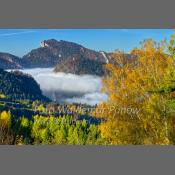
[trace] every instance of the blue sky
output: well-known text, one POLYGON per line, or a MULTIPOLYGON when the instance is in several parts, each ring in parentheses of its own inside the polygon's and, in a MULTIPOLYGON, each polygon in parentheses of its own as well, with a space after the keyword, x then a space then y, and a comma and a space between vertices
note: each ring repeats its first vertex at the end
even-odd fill
POLYGON ((31 50, 39 47, 39 43, 43 40, 51 39, 53 38, 59 40, 63 40, 75 42, 80 44, 88 48, 96 50, 101 50, 109 52, 116 50, 114 49, 119 49, 123 51, 128 52, 134 47, 138 47, 140 42, 146 39, 152 38, 156 41, 160 41, 164 39, 169 40, 173 30, 167 29, 0 29, 0 52, 7 52, 19 56, 23 56, 31 50))

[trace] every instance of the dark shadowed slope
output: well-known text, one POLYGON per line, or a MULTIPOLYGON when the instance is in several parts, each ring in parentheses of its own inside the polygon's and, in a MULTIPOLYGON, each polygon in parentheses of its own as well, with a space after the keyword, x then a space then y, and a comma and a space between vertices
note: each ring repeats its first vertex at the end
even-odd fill
POLYGON ((0 52, 0 68, 5 69, 17 69, 22 68, 21 63, 21 59, 19 57, 6 53, 4 53, 0 52))
POLYGON ((22 73, 18 71, 12 72, 8 72, 1 69, 0 70, 0 94, 2 94, 6 96, 7 98, 15 100, 20 100, 24 99, 33 100, 38 100, 42 101, 49 100, 44 96, 43 96, 39 86, 34 79, 30 76, 26 74, 22 73))

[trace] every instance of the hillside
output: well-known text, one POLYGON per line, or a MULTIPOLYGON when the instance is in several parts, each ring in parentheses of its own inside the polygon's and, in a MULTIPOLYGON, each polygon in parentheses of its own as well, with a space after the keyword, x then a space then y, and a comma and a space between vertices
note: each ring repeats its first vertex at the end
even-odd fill
POLYGON ((34 79, 30 76, 26 74, 24 74, 18 71, 12 72, 8 72, 1 69, 0 70, 0 94, 2 94, 6 97, 10 99, 18 100, 22 99, 35 100, 39 100, 43 101, 48 100, 45 96, 43 96, 39 86, 34 79))
POLYGON ((99 62, 94 60, 86 59, 84 59, 80 57, 75 57, 77 58, 63 60, 58 64, 57 65, 54 70, 56 72, 72 73, 75 74, 79 75, 88 74, 96 75, 100 76, 104 75, 104 63, 99 62))
POLYGON ((108 56, 103 52, 99 52, 92 50, 86 48, 78 44, 72 42, 64 41, 63 40, 59 41, 52 39, 51 40, 47 40, 42 42, 41 41, 40 48, 36 49, 33 50, 23 57, 23 67, 29 68, 42 67, 40 68, 52 67, 56 67, 55 70, 57 72, 66 72, 80 74, 96 74, 98 75, 103 73, 103 64, 105 64, 108 60, 108 56), (76 60, 75 64, 71 65, 74 60, 76 60), (72 66, 76 64, 76 67, 72 66))
POLYGON ((21 61, 19 57, 12 55, 8 53, 4 53, 0 52, 0 68, 3 69, 18 69, 22 68, 21 63, 21 61))

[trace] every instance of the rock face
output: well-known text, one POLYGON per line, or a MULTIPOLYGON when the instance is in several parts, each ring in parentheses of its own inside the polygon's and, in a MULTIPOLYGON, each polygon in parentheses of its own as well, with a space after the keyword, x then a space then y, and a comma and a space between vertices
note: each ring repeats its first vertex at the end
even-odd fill
POLYGON ((54 72, 62 72, 80 74, 94 74, 99 75, 103 74, 103 63, 104 65, 107 61, 108 57, 104 52, 99 52, 92 50, 86 48, 78 44, 71 42, 60 40, 62 41, 58 41, 54 39, 50 39, 52 40, 48 40, 41 42, 40 47, 40 48, 32 50, 32 51, 23 57, 23 66, 29 68, 39 67, 43 68, 50 67, 56 67, 54 72))
POLYGON ((21 63, 21 59, 19 57, 6 53, 4 53, 0 52, 0 68, 3 69, 18 69, 22 68, 21 63))

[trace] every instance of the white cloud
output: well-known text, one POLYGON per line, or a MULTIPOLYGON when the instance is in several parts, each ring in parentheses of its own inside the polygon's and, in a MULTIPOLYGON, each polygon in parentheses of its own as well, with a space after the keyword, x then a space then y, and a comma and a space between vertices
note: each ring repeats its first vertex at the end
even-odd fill
POLYGON ((63 95, 62 97, 55 95, 58 101, 63 101, 69 103, 73 103, 73 102, 93 105, 102 102, 106 100, 107 98, 106 94, 101 93, 102 85, 101 78, 96 76, 90 75, 80 75, 82 76, 72 74, 58 73, 54 73, 52 68, 37 68, 33 69, 27 69, 21 70, 26 73, 31 74, 38 83, 40 86, 43 93, 53 99, 54 98, 54 94, 60 94, 58 93, 65 95, 65 98, 63 95), (61 99, 58 98, 63 98, 61 99))
POLYGON ((37 31, 31 30, 29 30, 27 31, 14 32, 8 33, 4 33, 0 34, 0 38, 2 35, 2 37, 6 36, 10 36, 19 35, 31 33, 35 33, 37 31))
POLYGON ((93 92, 95 93, 91 92, 93 93, 88 93, 86 94, 81 97, 77 97, 69 98, 65 99, 65 102, 72 103, 79 103, 84 104, 95 105, 107 100, 107 98, 108 98, 106 94, 98 92, 93 92))

